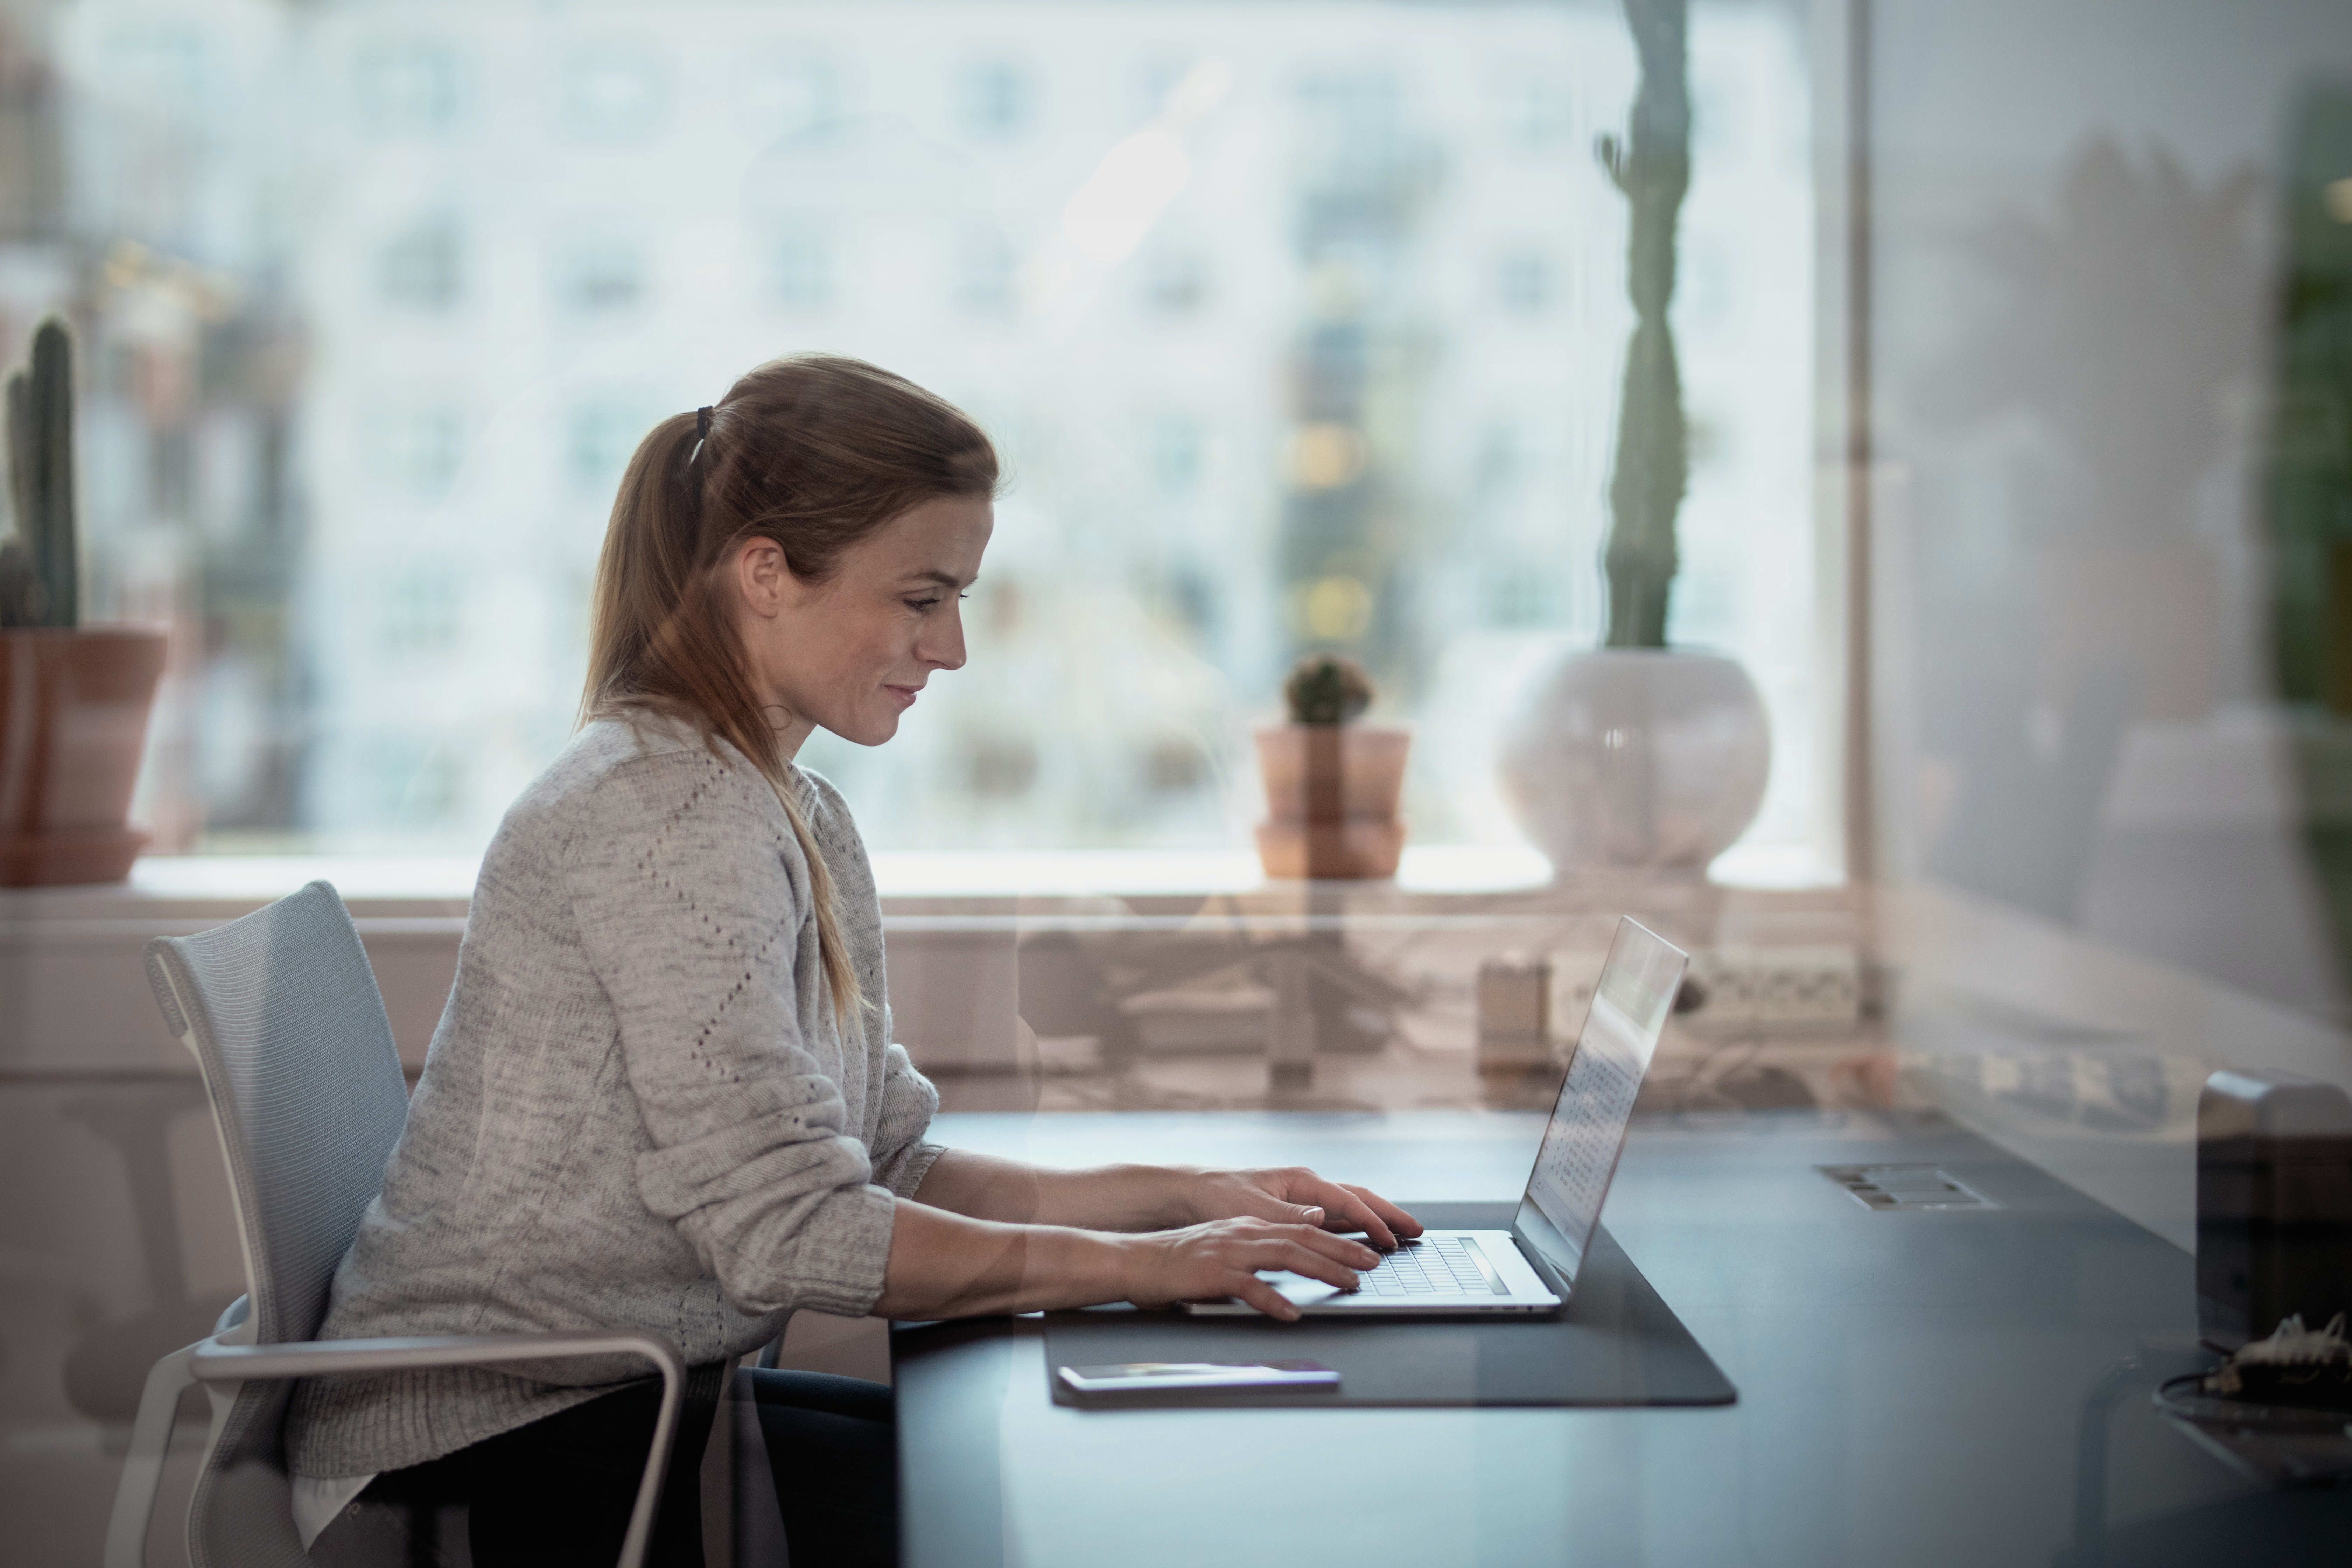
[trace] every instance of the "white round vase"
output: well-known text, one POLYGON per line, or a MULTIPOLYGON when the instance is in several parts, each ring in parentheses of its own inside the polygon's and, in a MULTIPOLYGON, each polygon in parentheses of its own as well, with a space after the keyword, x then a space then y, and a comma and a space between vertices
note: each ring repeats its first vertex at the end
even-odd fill
POLYGON ((1760 805, 1771 760, 1769 724, 1759 694, 1741 665, 1729 658, 1698 649, 1598 649, 1572 652, 1538 679, 1505 733, 1497 767, 1505 801, 1522 830, 1549 858, 1562 880, 1594 872, 1636 870, 1698 875, 1747 829, 1760 805))

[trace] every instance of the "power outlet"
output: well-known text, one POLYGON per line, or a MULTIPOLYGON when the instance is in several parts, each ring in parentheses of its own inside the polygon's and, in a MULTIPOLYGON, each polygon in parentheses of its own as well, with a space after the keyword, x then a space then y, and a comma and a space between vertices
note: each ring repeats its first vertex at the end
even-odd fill
MULTIPOLYGON (((1862 1013, 1863 978, 1859 954, 1853 948, 1831 945, 1702 948, 1694 953, 1686 977, 1697 1005, 1676 1015, 1675 1026, 1698 1035, 1822 1036, 1850 1033, 1858 1026, 1862 1013)), ((1606 953, 1598 952, 1556 952, 1550 955, 1552 991, 1549 1007, 1553 1039, 1564 1046, 1577 1038, 1606 953)))
POLYGON ((1834 946, 1779 946, 1708 948, 1694 955, 1688 976, 1700 993, 1696 1007, 1683 1016, 1686 1027, 1709 1034, 1812 1035, 1850 1032, 1860 1023, 1863 990, 1859 955, 1853 948, 1834 946))

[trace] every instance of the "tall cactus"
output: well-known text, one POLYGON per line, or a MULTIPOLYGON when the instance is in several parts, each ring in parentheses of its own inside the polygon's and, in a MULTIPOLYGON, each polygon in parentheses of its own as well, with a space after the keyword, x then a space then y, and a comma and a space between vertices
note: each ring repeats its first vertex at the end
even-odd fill
POLYGON ((29 367, 10 374, 5 395, 10 485, 18 537, 0 548, 0 626, 71 628, 79 624, 79 568, 73 466, 71 344, 64 322, 52 316, 35 333, 29 367))
POLYGON ((1687 444, 1676 354, 1667 313, 1675 286, 1677 216, 1689 182, 1690 110, 1686 78, 1687 0, 1622 0, 1639 58, 1640 77, 1626 141, 1602 136, 1599 150, 1602 164, 1631 205, 1627 286, 1638 318, 1626 358, 1610 501, 1613 520, 1602 559, 1610 594, 1605 645, 1613 647, 1664 647, 1669 595, 1679 563, 1675 521, 1687 483, 1687 444))

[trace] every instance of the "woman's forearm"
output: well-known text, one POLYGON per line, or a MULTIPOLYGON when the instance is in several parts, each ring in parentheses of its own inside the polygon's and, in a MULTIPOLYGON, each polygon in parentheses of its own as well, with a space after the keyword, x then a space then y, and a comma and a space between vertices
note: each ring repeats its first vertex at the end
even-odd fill
POLYGON ((974 1218, 900 1198, 896 1206, 884 1288, 872 1310, 877 1315, 899 1319, 968 1316, 1075 1307, 1123 1300, 1151 1307, 1194 1299, 1237 1298, 1276 1318, 1296 1319, 1299 1310, 1262 1277, 1261 1270, 1286 1269, 1345 1290, 1358 1289, 1360 1270, 1378 1260, 1370 1247, 1308 1226, 1234 1217, 1145 1235, 1122 1236, 1048 1225, 1024 1225, 974 1218))
POLYGON ((901 1319, 976 1316, 1082 1306, 1125 1299, 1129 1289, 1119 1237, 1061 1226, 978 1218, 902 1198, 897 1205, 883 1292, 873 1310, 877 1316, 901 1319))
POLYGON ((1103 1230, 1150 1230, 1184 1224, 1201 1216, 1186 1195, 1198 1174, 1184 1168, 1126 1163, 1076 1171, 1059 1171, 951 1148, 938 1155, 916 1194, 919 1203, 977 1219, 1103 1230))

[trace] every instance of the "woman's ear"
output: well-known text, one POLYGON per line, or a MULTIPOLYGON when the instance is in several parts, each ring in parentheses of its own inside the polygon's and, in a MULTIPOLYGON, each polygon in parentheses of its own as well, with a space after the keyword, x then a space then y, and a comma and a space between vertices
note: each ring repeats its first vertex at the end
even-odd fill
POLYGON ((761 619, 772 619, 784 610, 795 584, 783 551, 774 540, 754 535, 740 544, 731 562, 734 584, 746 610, 761 619))

